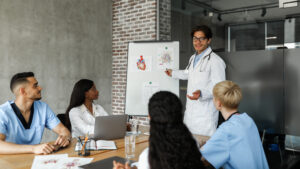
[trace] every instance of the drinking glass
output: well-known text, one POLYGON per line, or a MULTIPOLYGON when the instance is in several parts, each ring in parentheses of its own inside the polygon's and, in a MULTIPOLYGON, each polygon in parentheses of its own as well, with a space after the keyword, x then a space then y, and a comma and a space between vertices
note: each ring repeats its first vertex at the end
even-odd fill
POLYGON ((134 134, 127 134, 125 137, 125 155, 127 160, 128 160, 135 157, 135 147, 136 135, 134 134))

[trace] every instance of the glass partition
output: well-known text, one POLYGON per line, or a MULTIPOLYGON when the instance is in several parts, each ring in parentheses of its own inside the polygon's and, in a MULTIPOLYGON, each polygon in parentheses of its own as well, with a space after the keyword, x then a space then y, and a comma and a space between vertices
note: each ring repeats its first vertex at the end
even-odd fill
MULTIPOLYGON (((289 69, 290 64, 295 64, 291 67, 296 67, 298 58, 300 58, 299 51, 294 52, 296 48, 300 48, 300 5, 288 8, 280 8, 277 0, 260 1, 256 0, 251 1, 247 0, 228 0, 224 1, 216 0, 171 0, 171 38, 180 42, 180 68, 183 69, 187 66, 189 58, 194 52, 190 35, 191 28, 196 25, 205 24, 211 27, 213 32, 213 37, 211 45, 212 49, 224 59, 227 65, 227 79, 235 81, 242 86, 245 94, 241 108, 252 116, 260 130, 269 129, 277 133, 286 133, 300 136, 300 127, 293 119, 299 117, 294 114, 300 109, 300 105, 293 102, 288 104, 291 99, 295 101, 300 100, 300 95, 291 93, 295 90, 295 85, 292 85, 293 81, 298 79, 292 77, 300 77, 300 72, 289 69)), ((180 96, 184 104, 186 99, 186 81, 180 81, 181 89, 180 96)))

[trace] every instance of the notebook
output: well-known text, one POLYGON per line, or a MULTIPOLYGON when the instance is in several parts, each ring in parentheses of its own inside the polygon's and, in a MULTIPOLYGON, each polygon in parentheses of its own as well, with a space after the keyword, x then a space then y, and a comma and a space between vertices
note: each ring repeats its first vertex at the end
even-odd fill
POLYGON ((119 139, 124 137, 126 133, 126 129, 127 115, 113 115, 109 116, 97 116, 95 120, 94 134, 93 138, 97 140, 99 140, 97 139, 106 140, 119 139))
MULTIPOLYGON (((118 162, 120 162, 124 164, 126 161, 126 159, 121 157, 115 156, 113 157, 112 157, 102 160, 98 161, 85 165, 79 166, 80 169, 112 169, 113 167, 113 162, 114 160, 118 162)), ((130 159, 130 163, 132 163, 135 161, 131 161, 130 159)))
MULTIPOLYGON (((100 140, 95 141, 95 140, 92 139, 87 142, 86 147, 89 150, 113 150, 117 149, 117 148, 114 141, 100 140)), ((79 151, 82 149, 83 141, 82 143, 78 142, 77 142, 75 147, 75 151, 79 151)))

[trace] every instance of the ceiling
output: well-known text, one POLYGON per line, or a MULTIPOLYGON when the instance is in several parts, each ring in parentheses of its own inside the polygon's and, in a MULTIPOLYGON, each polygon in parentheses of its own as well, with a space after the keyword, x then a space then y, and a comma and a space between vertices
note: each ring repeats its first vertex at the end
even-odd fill
POLYGON ((222 11, 231 9, 247 7, 252 6, 261 5, 274 4, 278 4, 278 0, 210 0, 212 1, 204 0, 197 0, 195 1, 203 2, 209 4, 210 4, 215 8, 222 10, 222 11))
POLYGON ((231 23, 247 21, 272 20, 277 20, 284 19, 288 16, 292 15, 296 15, 300 16, 300 1, 297 7, 283 8, 278 8, 279 0, 172 0, 172 10, 187 14, 188 15, 197 15, 205 17, 210 17, 212 21, 219 22, 224 24, 227 23, 231 23), (263 12, 263 8, 265 8, 265 14, 266 15, 262 16, 263 12), (214 15, 209 16, 209 13, 214 15))

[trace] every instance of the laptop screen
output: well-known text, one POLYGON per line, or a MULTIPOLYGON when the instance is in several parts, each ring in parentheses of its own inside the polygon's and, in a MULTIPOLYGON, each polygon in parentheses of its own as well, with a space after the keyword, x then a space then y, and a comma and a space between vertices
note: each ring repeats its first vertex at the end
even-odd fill
POLYGON ((94 135, 94 139, 98 139, 109 140, 122 138, 124 137, 126 133, 126 129, 127 115, 113 115, 109 116, 97 116, 95 120, 94 135))

